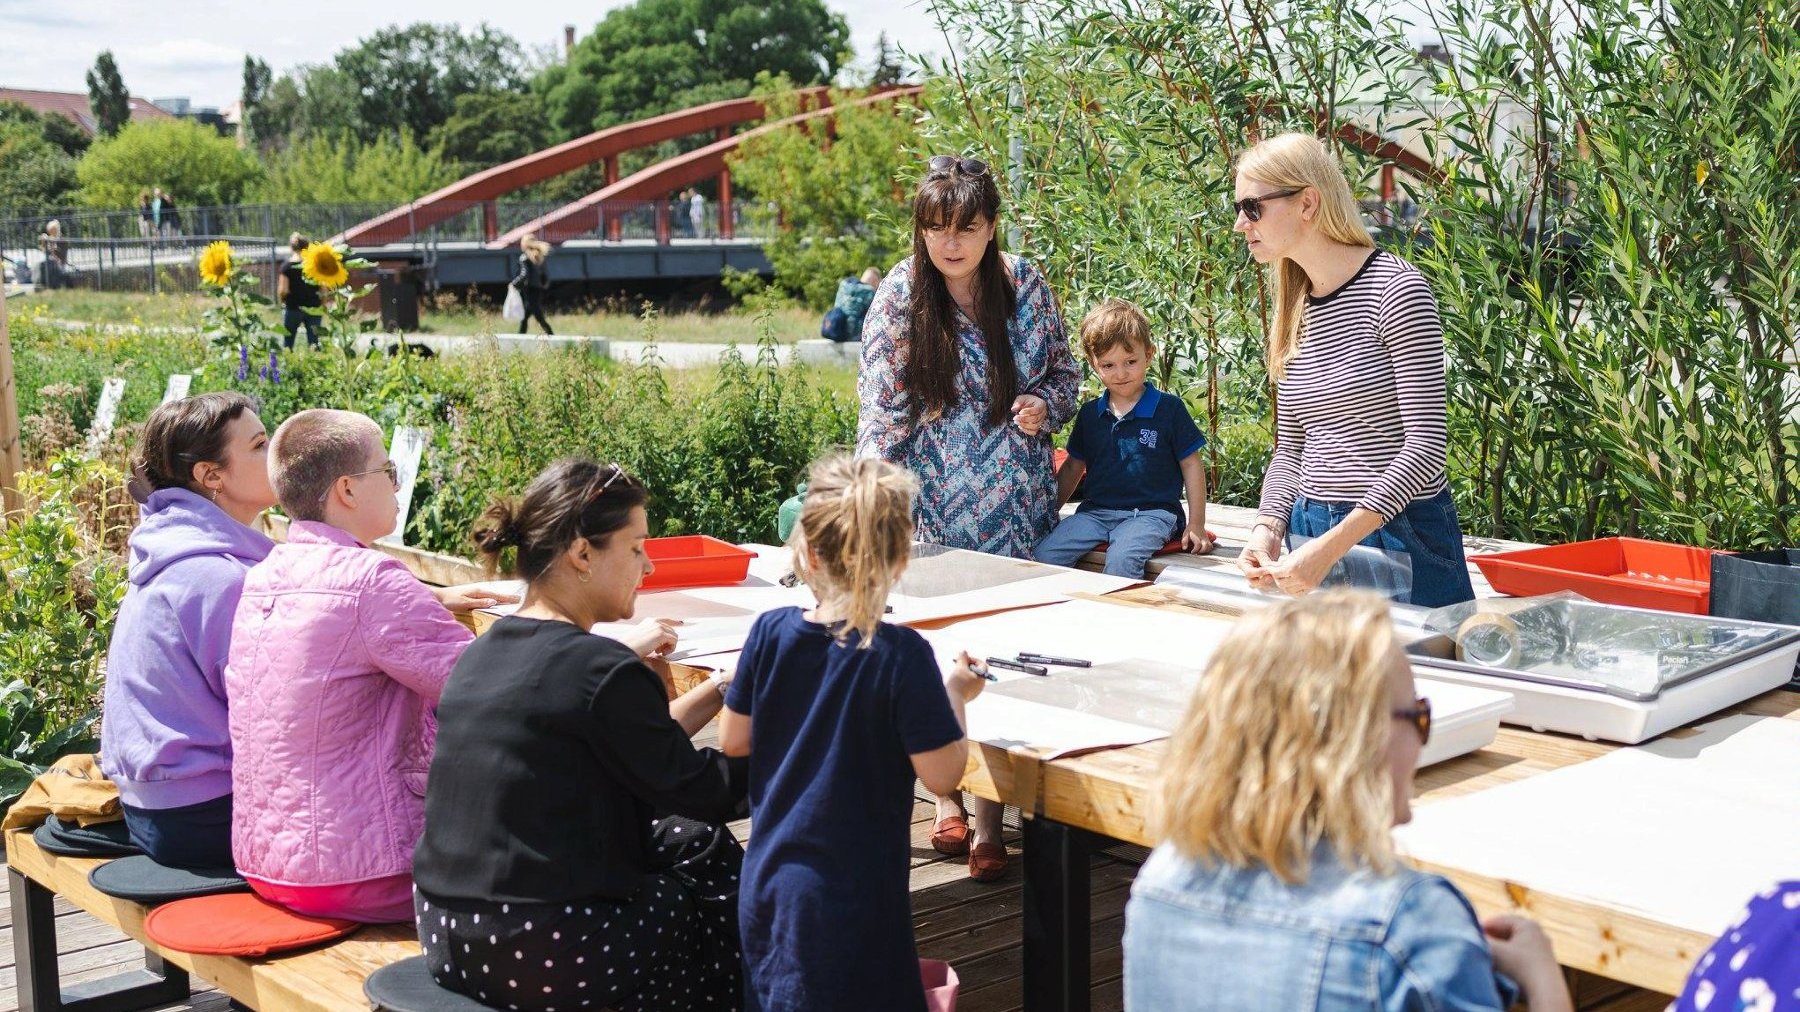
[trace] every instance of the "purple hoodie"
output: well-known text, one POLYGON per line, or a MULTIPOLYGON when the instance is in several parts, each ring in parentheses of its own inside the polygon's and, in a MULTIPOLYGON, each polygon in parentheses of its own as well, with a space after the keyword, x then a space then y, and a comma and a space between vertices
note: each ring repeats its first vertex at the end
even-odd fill
POLYGON ((123 804, 154 810, 183 807, 216 799, 232 793, 231 750, 223 675, 231 639, 231 627, 247 569, 269 555, 274 543, 264 535, 235 521, 207 499, 182 488, 152 492, 130 537, 129 588, 119 610, 109 652, 103 707, 102 770, 117 784, 123 804))

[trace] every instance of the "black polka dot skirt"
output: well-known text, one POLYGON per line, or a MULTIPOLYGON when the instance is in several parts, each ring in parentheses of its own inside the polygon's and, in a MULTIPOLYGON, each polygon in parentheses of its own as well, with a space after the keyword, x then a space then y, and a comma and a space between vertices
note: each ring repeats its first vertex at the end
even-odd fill
POLYGON ((445 901, 415 891, 415 909, 423 950, 437 983, 496 1008, 548 1012, 587 1009, 621 1012, 740 1009, 742 1002, 741 958, 737 930, 737 891, 744 851, 725 828, 671 816, 655 823, 647 871, 636 899, 626 902, 588 900, 571 903, 490 903, 457 899, 445 901))

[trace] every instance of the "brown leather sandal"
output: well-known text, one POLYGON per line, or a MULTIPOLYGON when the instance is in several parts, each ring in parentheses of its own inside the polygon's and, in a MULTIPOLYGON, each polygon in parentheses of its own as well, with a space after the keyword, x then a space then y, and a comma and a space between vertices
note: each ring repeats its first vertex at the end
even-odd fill
POLYGON ((939 820, 934 824, 930 839, 931 846, 938 852, 950 856, 957 856, 967 853, 969 832, 964 816, 952 815, 939 820))
POLYGON ((979 882, 991 882, 1000 879, 1004 874, 1008 865, 1008 856, 1005 846, 999 843, 986 842, 973 845, 969 852, 969 876, 979 882))

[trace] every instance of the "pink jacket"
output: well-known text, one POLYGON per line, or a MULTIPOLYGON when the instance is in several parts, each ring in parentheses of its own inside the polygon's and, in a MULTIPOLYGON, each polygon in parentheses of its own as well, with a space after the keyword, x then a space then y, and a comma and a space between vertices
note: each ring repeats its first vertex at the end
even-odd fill
POLYGON ((247 572, 237 609, 224 677, 233 750, 233 853, 239 873, 276 884, 317 886, 351 883, 410 872, 413 848, 422 834, 425 782, 437 726, 433 712, 452 667, 473 636, 396 560, 323 523, 294 522, 286 540, 247 572))

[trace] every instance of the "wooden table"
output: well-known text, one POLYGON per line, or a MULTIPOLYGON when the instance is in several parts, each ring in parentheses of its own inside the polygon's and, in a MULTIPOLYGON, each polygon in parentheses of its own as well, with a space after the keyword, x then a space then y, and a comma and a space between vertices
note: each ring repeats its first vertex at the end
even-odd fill
MULTIPOLYGON (((964 789, 984 798, 1016 806, 1026 815, 1023 838, 1025 999, 1028 1012, 1085 1009, 1088 992, 1088 858, 1095 848, 1115 841, 1154 847, 1148 819, 1154 786, 1169 745, 1164 741, 1057 760, 972 742, 964 789)), ((1713 938, 1587 900, 1543 892, 1456 866, 1420 864, 1421 869, 1449 877, 1484 915, 1513 910, 1536 918, 1547 929, 1563 966, 1667 994, 1678 993, 1693 963, 1713 938)), ((1601 756, 1622 746, 1503 726, 1491 746, 1418 772, 1416 807, 1514 782, 1601 756)), ((1725 712, 1800 720, 1800 694, 1776 689, 1725 712)), ((1116 595, 1152 606, 1158 592, 1149 589, 1116 595)))

